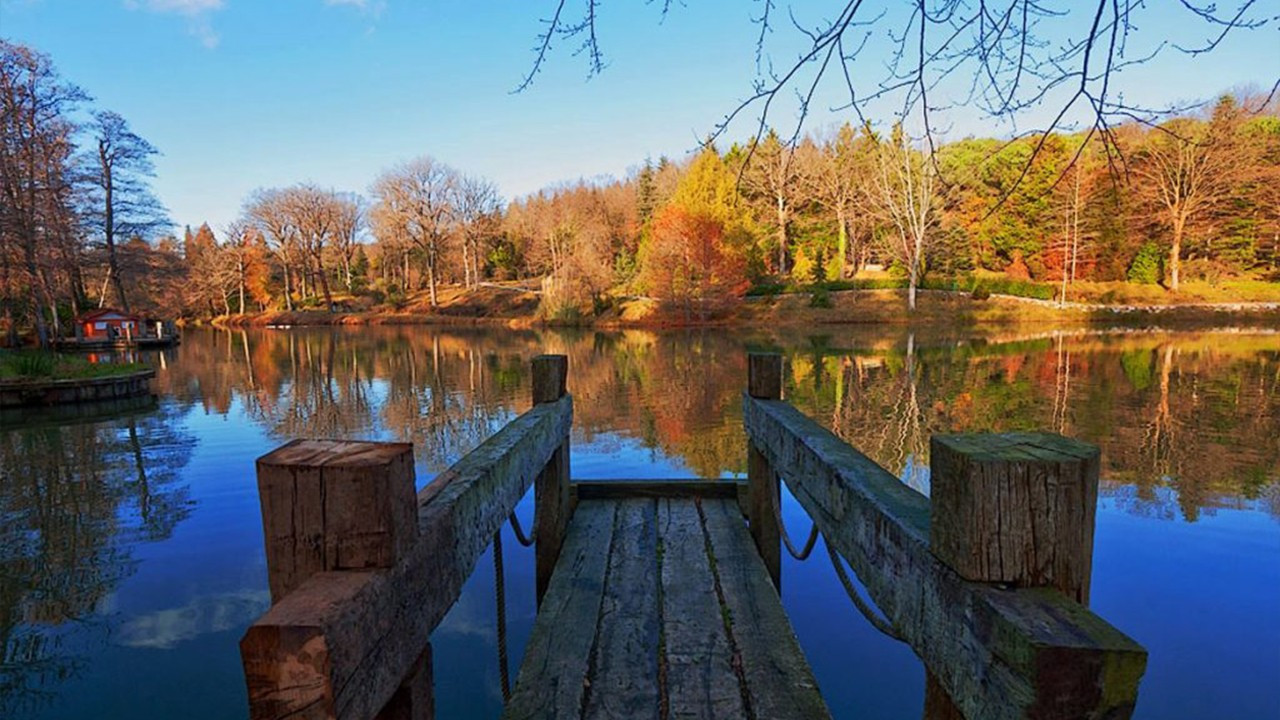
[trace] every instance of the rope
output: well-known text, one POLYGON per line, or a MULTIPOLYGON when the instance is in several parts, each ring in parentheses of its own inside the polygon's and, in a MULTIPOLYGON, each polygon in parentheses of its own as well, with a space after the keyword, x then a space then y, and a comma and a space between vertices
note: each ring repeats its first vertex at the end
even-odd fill
POLYGON ((527 537, 520 524, 514 509, 508 518, 515 537, 520 544, 525 547, 532 546, 537 535, 537 513, 535 507, 535 518, 531 533, 527 537))
POLYGON ((500 674, 501 688, 504 704, 510 700, 510 686, 506 631, 506 611, 501 528, 495 534, 493 544, 493 552, 495 576, 495 588, 497 616, 498 661, 500 674))
POLYGON ((816 543, 818 535, 818 528, 815 521, 812 525, 810 533, 802 550, 797 551, 794 544, 787 531, 780 510, 780 483, 770 483, 773 487, 771 506, 773 510, 775 522, 779 528, 781 537, 790 555, 798 561, 804 561, 809 557, 816 543))
POLYGON ((883 618, 874 611, 856 590, 845 571, 841 560, 829 542, 825 544, 834 569, 849 598, 865 618, 873 627, 892 639, 903 641, 902 637, 887 620, 883 618))

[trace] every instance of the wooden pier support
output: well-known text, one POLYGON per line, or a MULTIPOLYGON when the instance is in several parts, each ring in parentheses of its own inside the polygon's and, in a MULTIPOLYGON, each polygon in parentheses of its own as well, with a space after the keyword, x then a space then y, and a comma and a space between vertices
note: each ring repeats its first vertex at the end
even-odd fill
MULTIPOLYGON (((370 570, 387 570, 405 561, 419 537, 411 444, 298 439, 258 459, 257 470, 272 603, 278 604, 316 574, 352 570, 346 579, 360 583, 370 570)), ((252 707, 284 712, 292 700, 303 700, 304 717, 328 717, 320 706, 305 704, 305 697, 328 688, 306 687, 282 691, 281 687, 303 678, 311 680, 330 670, 304 666, 343 652, 329 633, 300 644, 276 630, 249 630, 240 644, 252 707), (281 655, 291 656, 298 667, 277 662, 281 655)), ((429 642, 374 720, 430 720, 434 714, 429 642)), ((337 600, 342 594, 313 586, 317 599, 337 600)), ((373 628, 354 626, 351 631, 364 634, 373 628)), ((328 584, 328 588, 345 589, 342 581, 328 584)))
POLYGON ((1050 433, 1009 433, 1001 434, 933 436, 930 444, 932 518, 929 541, 932 553, 968 580, 1003 583, 1016 587, 1053 587, 1083 604, 1088 605, 1100 463, 1098 447, 1050 433))
POLYGON ((313 440, 295 441, 261 458, 258 467, 272 607, 245 632, 240 644, 252 720, 429 720, 433 714, 430 636, 458 598, 477 561, 537 478, 536 496, 546 500, 548 519, 540 523, 539 563, 555 564, 541 555, 562 544, 568 516, 568 440, 572 419, 572 398, 564 393, 566 360, 552 357, 535 363, 535 407, 517 417, 436 478, 415 496, 411 445, 313 440))
MULTIPOLYGON (((1098 447, 1050 433, 1008 433, 994 434, 934 435, 930 444, 931 494, 930 548, 934 556, 968 580, 1026 588, 1052 587, 1087 607, 1088 601, 1100 464, 1098 447)), ((950 720, 964 716, 933 671, 926 669, 924 720, 950 720)), ((1053 717, 1072 717, 1088 709, 1062 702, 1053 717)))
POLYGON ((380 443, 321 440, 295 440, 258 459, 257 472, 268 568, 268 580, 273 603, 279 601, 314 574, 327 571, 389 568, 399 561, 418 536, 411 443, 380 443))
MULTIPOLYGON (((750 532, 776 589, 781 590, 781 535, 773 503, 779 502, 780 483, 777 472, 749 437, 747 444, 748 464, 748 516, 750 532)), ((781 355, 769 353, 749 353, 748 358, 748 395, 752 398, 768 400, 780 400, 782 396, 783 359, 781 355)))
MULTIPOLYGON (((536 599, 539 606, 550 582, 551 575, 559 558, 565 535, 573 510, 573 499, 570 486, 569 436, 568 432, 534 482, 535 502, 535 551, 536 599)), ((567 394, 567 357, 563 355, 539 355, 532 360, 532 397, 535 405, 557 402, 567 394)))

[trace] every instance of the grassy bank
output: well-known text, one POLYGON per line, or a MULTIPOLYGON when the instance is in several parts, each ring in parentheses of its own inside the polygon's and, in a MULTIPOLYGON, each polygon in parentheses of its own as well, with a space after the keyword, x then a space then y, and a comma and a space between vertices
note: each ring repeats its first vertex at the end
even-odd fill
POLYGON ((0 380, 19 381, 90 379, 126 375, 147 369, 145 365, 134 363, 94 363, 81 356, 39 351, 0 351, 0 380))
MULTIPOLYGON (((1124 307, 1149 307, 1249 303, 1280 303, 1280 282, 1235 279, 1210 283, 1202 280, 1184 281, 1178 293, 1171 292, 1158 285, 1123 282, 1077 282, 1067 286, 1067 303, 1124 307)), ((919 285, 922 289, 966 293, 980 299, 1000 295, 1056 302, 1062 292, 1061 284, 1017 279, 1000 274, 983 273, 950 278, 927 278, 919 285)), ((788 284, 759 284, 748 291, 748 297, 767 297, 790 294, 828 293, 855 290, 906 290, 907 280, 883 273, 867 277, 802 285, 788 284)))
POLYGON ((421 294, 398 306, 371 306, 364 309, 329 312, 322 310, 280 311, 215 318, 214 324, 225 326, 325 326, 379 324, 486 325, 525 327, 544 325, 574 325, 607 328, 705 326, 802 326, 820 324, 1037 324, 1139 324, 1159 322, 1216 323, 1231 322, 1280 323, 1280 303, 1240 303, 1191 302, 1179 294, 1179 302, 1071 303, 1061 307, 1050 300, 947 289, 927 289, 920 291, 916 312, 907 312, 905 289, 845 289, 839 284, 822 285, 755 293, 726 313, 708 318, 687 317, 650 299, 617 299, 594 315, 588 312, 545 314, 540 307, 540 295, 526 289, 485 287, 467 292, 457 287, 440 291, 435 308, 421 294))

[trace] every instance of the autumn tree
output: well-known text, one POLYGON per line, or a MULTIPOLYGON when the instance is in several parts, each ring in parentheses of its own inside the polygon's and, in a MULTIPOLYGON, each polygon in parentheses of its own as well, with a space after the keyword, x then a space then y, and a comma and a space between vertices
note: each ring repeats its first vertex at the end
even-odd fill
POLYGON ((724 225, 705 211, 690 211, 674 203, 663 208, 654 219, 650 238, 643 251, 641 266, 643 282, 648 291, 662 302, 679 308, 686 321, 695 318, 703 322, 715 313, 723 310, 744 293, 748 285, 745 263, 741 254, 726 238, 724 225))
POLYGON ((1132 158, 1133 174, 1140 183, 1138 187, 1159 214, 1169 234, 1166 269, 1170 291, 1179 291, 1181 262, 1188 230, 1227 195, 1240 170, 1234 133, 1239 123, 1239 107, 1229 95, 1218 101, 1208 122, 1187 117, 1174 118, 1142 136, 1132 158))

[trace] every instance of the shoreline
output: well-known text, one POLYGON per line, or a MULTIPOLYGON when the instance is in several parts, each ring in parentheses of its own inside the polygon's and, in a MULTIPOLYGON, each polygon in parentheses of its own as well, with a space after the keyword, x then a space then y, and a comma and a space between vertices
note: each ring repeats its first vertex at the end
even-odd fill
POLYGON ((1111 305, 1069 302, 1061 305, 1053 301, 998 294, 978 301, 966 292, 920 289, 915 312, 907 312, 905 290, 881 290, 846 290, 827 293, 829 307, 816 306, 811 293, 794 293, 748 298, 721 317, 688 321, 677 312, 660 310, 651 300, 627 300, 597 317, 582 315, 570 321, 542 318, 536 303, 524 303, 515 308, 465 298, 432 310, 420 306, 402 310, 380 309, 329 312, 322 310, 277 311, 228 315, 187 323, 229 328, 263 327, 272 328, 380 325, 477 326, 525 329, 544 327, 574 327, 600 329, 727 328, 768 326, 957 324, 967 326, 985 325, 1094 324, 1191 323, 1216 322, 1227 320, 1280 325, 1280 302, 1193 303, 1148 305, 1111 305))

